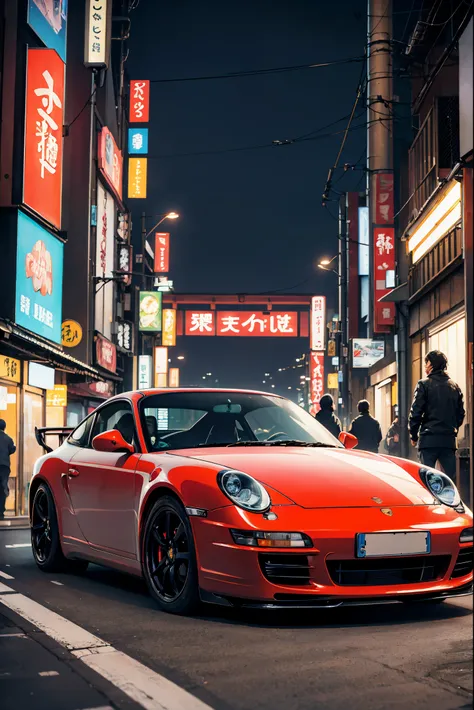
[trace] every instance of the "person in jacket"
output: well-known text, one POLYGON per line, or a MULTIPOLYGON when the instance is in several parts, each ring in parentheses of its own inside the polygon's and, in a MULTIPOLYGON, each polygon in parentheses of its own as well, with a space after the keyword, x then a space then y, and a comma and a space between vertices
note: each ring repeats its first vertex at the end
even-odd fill
POLYGON ((396 456, 401 456, 400 428, 399 420, 397 415, 393 420, 392 424, 388 430, 385 439, 385 447, 389 455, 396 456))
POLYGON ((0 520, 4 519, 6 499, 9 494, 8 480, 10 475, 10 456, 15 453, 16 449, 14 442, 5 432, 6 424, 5 420, 0 419, 0 520))
POLYGON ((321 398, 319 403, 320 407, 320 411, 316 415, 316 420, 324 426, 334 437, 338 438, 341 431, 341 423, 338 417, 334 413, 334 404, 333 397, 329 394, 324 394, 321 398))
POLYGON ((456 460, 455 456, 457 433, 464 420, 465 414, 462 392, 459 387, 449 376, 446 371, 448 362, 446 357, 441 351, 430 351, 425 358, 425 368, 426 378, 419 381, 416 387, 409 417, 409 430, 412 446, 418 446, 420 462, 427 466, 434 467, 438 461, 446 474, 454 480, 456 473, 456 460))
POLYGON ((378 421, 370 415, 370 406, 368 400, 362 400, 358 402, 359 416, 352 421, 349 432, 358 438, 358 442, 357 449, 378 453, 379 445, 382 439, 382 434, 380 425, 378 421))

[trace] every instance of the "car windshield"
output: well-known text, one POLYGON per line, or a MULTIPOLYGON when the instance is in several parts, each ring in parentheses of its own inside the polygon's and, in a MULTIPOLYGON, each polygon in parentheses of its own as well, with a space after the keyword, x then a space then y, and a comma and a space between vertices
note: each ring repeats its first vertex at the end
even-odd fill
POLYGON ((313 446, 338 447, 343 446, 322 425, 300 407, 288 400, 276 396, 238 392, 223 392, 217 391, 175 392, 149 395, 143 398, 139 406, 142 426, 149 451, 177 450, 216 446, 313 446))

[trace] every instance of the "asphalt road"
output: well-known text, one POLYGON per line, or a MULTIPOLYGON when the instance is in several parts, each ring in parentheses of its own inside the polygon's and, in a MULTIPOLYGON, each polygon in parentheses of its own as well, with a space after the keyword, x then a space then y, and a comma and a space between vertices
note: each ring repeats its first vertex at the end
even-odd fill
MULTIPOLYGON (((472 598, 465 597, 437 606, 396 606, 300 612, 246 612, 207 607, 198 617, 188 618, 159 613, 141 581, 92 565, 84 576, 46 575, 37 570, 31 554, 28 530, 0 530, 0 584, 32 599, 94 635, 172 683, 214 710, 445 710, 472 708, 472 598)), ((78 672, 78 662, 23 620, 0 604, 0 694, 2 710, 24 707, 34 710, 74 710, 106 708, 165 708, 157 700, 134 704, 126 694, 93 673, 78 672)), ((166 707, 185 710, 193 704, 170 694, 166 707)))

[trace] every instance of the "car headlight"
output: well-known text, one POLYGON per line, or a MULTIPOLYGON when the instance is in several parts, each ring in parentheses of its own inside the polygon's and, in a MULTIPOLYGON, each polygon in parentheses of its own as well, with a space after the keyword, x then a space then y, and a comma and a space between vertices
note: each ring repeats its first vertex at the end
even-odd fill
POLYGON ((221 471, 218 475, 218 483, 223 493, 236 505, 246 510, 254 512, 264 512, 271 506, 271 500, 269 494, 261 484, 249 475, 238 471, 231 470, 221 471))
POLYGON ((440 502, 454 508, 458 507, 461 503, 460 495, 453 481, 445 474, 435 469, 424 468, 420 468, 419 472, 420 476, 428 489, 440 502))

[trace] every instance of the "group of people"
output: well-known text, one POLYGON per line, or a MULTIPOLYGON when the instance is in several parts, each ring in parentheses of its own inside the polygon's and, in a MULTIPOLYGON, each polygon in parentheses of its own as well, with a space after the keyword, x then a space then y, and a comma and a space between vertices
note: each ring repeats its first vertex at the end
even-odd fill
MULTIPOLYGON (((419 460, 422 464, 432 467, 439 463, 446 474, 454 480, 456 473, 456 442, 459 429, 463 424, 465 413, 462 393, 460 388, 449 376, 446 370, 448 363, 446 356, 441 351, 430 351, 425 358, 425 370, 426 378, 420 380, 416 386, 408 420, 409 434, 412 446, 418 447, 419 460)), ((370 405, 366 399, 358 402, 359 415, 351 423, 349 432, 358 438, 358 449, 377 453, 383 437, 379 422, 370 413, 370 405)), ((331 395, 325 393, 320 401, 320 409, 315 418, 337 438, 341 431, 341 423, 334 411, 334 403, 331 395)), ((401 431, 398 417, 396 416, 385 437, 385 448, 388 454, 395 456, 401 456, 401 431)))

